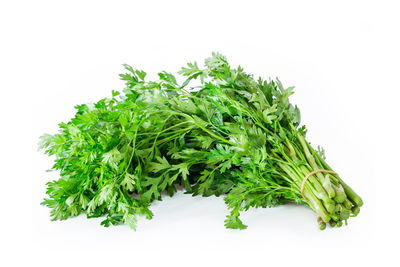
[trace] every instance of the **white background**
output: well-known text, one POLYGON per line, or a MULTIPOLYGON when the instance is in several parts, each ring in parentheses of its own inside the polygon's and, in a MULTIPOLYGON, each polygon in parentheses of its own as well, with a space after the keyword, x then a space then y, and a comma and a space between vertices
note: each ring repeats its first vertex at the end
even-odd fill
POLYGON ((400 30, 399 7, 392 1, 202 1, 0 1, 0 10, 1 170, 1 222, 2 266, 36 265, 41 266, 157 266, 356 266, 368 263, 394 267, 399 236, 398 225, 399 148, 398 144, 399 114, 398 108, 400 63, 400 30), (140 219, 136 233, 125 226, 105 228, 99 225, 100 219, 87 220, 84 216, 60 222, 51 222, 48 209, 39 205, 45 194, 45 182, 57 178, 57 173, 45 173, 53 161, 35 150, 38 138, 43 133, 55 133, 59 122, 68 120, 74 113, 73 105, 95 101, 110 94, 112 89, 123 89, 117 75, 123 71, 122 62, 144 70, 153 79, 160 70, 175 72, 188 61, 197 60, 200 64, 213 51, 218 51, 227 56, 233 66, 241 65, 247 71, 265 77, 278 77, 287 86, 296 85, 296 92, 292 99, 302 110, 302 122, 308 126, 308 140, 325 148, 329 162, 363 198, 365 203, 358 217, 350 219, 347 227, 319 231, 313 213, 305 207, 290 205, 269 209, 253 209, 242 216, 249 229, 242 231, 224 229, 223 222, 227 211, 222 198, 203 198, 180 194, 153 205, 154 218, 150 220, 140 219))

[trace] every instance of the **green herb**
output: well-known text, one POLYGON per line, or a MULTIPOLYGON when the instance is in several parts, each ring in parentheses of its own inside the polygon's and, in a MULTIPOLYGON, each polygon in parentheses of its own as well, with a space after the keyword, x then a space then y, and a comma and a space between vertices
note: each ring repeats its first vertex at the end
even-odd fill
POLYGON ((183 186, 188 193, 206 196, 223 195, 230 212, 225 222, 225 227, 242 229, 247 228, 239 218, 240 213, 252 207, 270 207, 289 202, 296 202, 310 207, 317 215, 320 229, 324 229, 327 224, 339 226, 351 216, 356 216, 363 203, 360 197, 335 173, 320 172, 313 175, 304 183, 304 198, 301 192, 303 180, 310 173, 316 170, 333 170, 325 161, 323 150, 316 150, 305 140, 306 128, 300 125, 300 110, 289 102, 289 96, 293 94, 293 87, 284 88, 279 80, 254 79, 252 75, 245 73, 241 67, 231 68, 225 57, 215 52, 212 57, 205 59, 205 68, 199 68, 196 62, 190 63, 179 72, 186 79, 181 85, 171 73, 161 72, 157 81, 145 81, 146 73, 125 65, 126 73, 119 76, 127 83, 122 95, 114 90, 111 98, 105 98, 94 104, 76 106, 77 114, 67 123, 61 123, 59 134, 42 136, 40 146, 49 155, 55 155, 54 170, 60 171, 60 179, 47 183, 47 197, 42 204, 51 208, 51 215, 54 220, 65 219, 85 213, 88 218, 104 216, 103 226, 127 224, 135 230, 137 215, 145 215, 149 220, 153 215, 148 206, 155 200, 161 200, 161 192, 166 191, 171 197, 177 190, 177 185, 183 186))

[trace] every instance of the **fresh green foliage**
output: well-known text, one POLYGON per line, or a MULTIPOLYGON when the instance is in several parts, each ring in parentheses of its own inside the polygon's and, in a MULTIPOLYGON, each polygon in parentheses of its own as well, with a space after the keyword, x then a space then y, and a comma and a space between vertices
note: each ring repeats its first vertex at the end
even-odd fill
POLYGON ((212 57, 206 59, 204 68, 200 68, 196 62, 187 64, 179 73, 187 78, 181 85, 171 73, 161 72, 157 81, 145 81, 146 73, 125 65, 126 73, 119 75, 127 84, 122 94, 112 91, 112 97, 103 99, 94 104, 78 105, 76 115, 67 123, 60 123, 59 134, 41 136, 40 147, 50 156, 55 155, 54 170, 60 171, 60 178, 47 184, 47 198, 41 203, 51 208, 51 215, 54 220, 65 219, 84 213, 90 218, 104 216, 103 226, 127 224, 135 230, 137 215, 144 215, 150 219, 153 215, 148 206, 155 200, 162 200, 161 192, 167 192, 171 197, 177 190, 177 185, 183 186, 188 193, 206 196, 223 195, 230 212, 225 222, 226 227, 242 229, 247 227, 239 218, 240 213, 252 207, 272 207, 289 201, 309 206, 317 214, 320 228, 324 229, 328 222, 332 225, 339 225, 351 215, 356 216, 362 203, 361 198, 335 174, 318 173, 310 177, 306 184, 303 197, 301 193, 301 185, 305 176, 312 171, 319 169, 332 170, 325 162, 323 150, 314 150, 305 139, 306 129, 300 125, 300 111, 288 101, 294 87, 284 88, 280 81, 256 79, 241 68, 232 68, 221 54, 213 53, 212 57), (199 85, 193 87, 194 79, 199 85))

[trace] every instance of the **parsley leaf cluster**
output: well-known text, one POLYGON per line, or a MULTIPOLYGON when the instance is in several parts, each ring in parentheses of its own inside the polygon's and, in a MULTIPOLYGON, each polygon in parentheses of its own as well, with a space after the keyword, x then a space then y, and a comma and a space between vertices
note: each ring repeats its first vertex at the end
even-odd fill
POLYGON ((279 80, 256 79, 240 67, 232 68, 225 57, 218 53, 213 53, 211 57, 206 59, 204 67, 200 68, 196 62, 187 64, 179 73, 185 78, 183 83, 179 83, 173 74, 161 71, 157 81, 147 81, 145 72, 124 64, 127 73, 119 75, 126 85, 122 93, 113 91, 111 98, 105 98, 93 104, 78 105, 76 115, 68 122, 59 124, 59 133, 42 135, 39 145, 49 156, 56 156, 52 169, 59 171, 60 179, 47 183, 47 198, 41 203, 50 208, 52 220, 62 220, 85 213, 88 218, 105 217, 101 224, 105 226, 126 224, 135 229, 138 215, 143 215, 150 220, 153 214, 149 208, 153 201, 162 199, 163 191, 171 196, 182 186, 187 193, 204 196, 223 195, 230 212, 225 221, 225 227, 243 229, 247 227, 239 218, 240 214, 252 207, 270 207, 289 202, 294 202, 308 206, 315 212, 322 230, 328 222, 333 226, 339 226, 351 216, 357 216, 363 201, 336 173, 317 172, 307 180, 302 191, 303 179, 311 172, 318 170, 332 170, 325 160, 323 149, 315 150, 305 138, 306 128, 300 125, 300 110, 289 102, 289 96, 293 94, 293 87, 285 88, 279 80))

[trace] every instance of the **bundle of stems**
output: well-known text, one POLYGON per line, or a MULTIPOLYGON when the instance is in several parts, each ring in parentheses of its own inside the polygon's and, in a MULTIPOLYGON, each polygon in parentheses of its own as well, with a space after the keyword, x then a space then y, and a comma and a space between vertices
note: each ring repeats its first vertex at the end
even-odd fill
POLYGON ((351 216, 357 216, 363 203, 362 199, 353 191, 325 161, 323 155, 314 150, 301 134, 297 134, 297 138, 293 142, 287 141, 284 145, 284 149, 280 149, 276 156, 280 159, 277 170, 281 176, 297 185, 307 203, 318 216, 318 221, 321 230, 326 228, 326 222, 333 226, 342 226, 343 220, 347 226, 347 219, 351 216))

